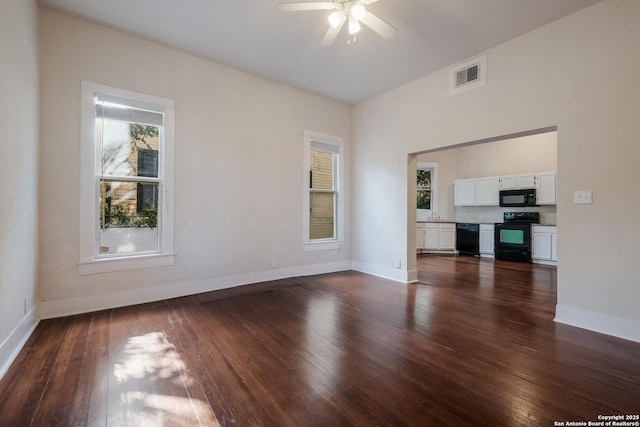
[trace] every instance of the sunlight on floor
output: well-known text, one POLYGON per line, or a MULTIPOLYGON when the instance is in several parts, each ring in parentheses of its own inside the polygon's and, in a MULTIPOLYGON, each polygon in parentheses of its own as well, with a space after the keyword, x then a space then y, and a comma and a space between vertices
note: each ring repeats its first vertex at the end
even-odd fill
POLYGON ((305 350, 313 362, 306 371, 306 381, 316 394, 321 395, 332 393, 341 371, 341 353, 339 349, 338 334, 341 319, 334 298, 318 298, 310 301, 307 311, 305 326, 305 350), (322 364, 323 368, 321 374, 314 368, 315 363, 322 364))
POLYGON ((188 373, 188 368, 164 332, 154 332, 129 338, 122 351, 123 359, 114 365, 113 372, 119 386, 121 399, 127 424, 139 426, 210 426, 219 426, 220 424, 208 403, 191 396, 190 386, 196 382, 188 373))

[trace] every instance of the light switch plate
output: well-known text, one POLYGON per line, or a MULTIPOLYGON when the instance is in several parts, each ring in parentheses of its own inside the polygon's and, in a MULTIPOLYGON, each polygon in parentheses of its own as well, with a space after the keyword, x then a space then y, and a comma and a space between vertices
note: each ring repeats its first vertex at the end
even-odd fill
POLYGON ((574 192, 574 204, 592 204, 592 190, 577 190, 575 191, 574 192))

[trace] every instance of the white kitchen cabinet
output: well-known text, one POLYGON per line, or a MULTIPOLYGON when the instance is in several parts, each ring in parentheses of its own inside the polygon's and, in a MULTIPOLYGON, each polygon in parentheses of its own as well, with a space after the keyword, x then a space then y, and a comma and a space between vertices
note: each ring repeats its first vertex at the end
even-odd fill
POLYGON ((508 176, 504 176, 500 177, 500 190, 509 190, 516 189, 517 187, 517 176, 515 175, 510 175, 508 176))
POLYGON ((454 202, 455 206, 499 206, 499 177, 484 177, 482 178, 456 180, 454 183, 454 202))
POLYGON ((455 251, 455 235, 456 231, 454 223, 427 222, 422 224, 424 226, 416 228, 417 234, 422 233, 422 236, 417 235, 417 245, 417 249, 421 250, 437 252, 451 252, 455 251), (422 242, 422 246, 418 246, 421 242, 422 242))
POLYGON ((428 224, 425 228, 425 235, 424 242, 425 240, 424 248, 427 250, 439 250, 440 240, 439 236, 440 232, 438 224, 428 224))
POLYGON ((526 189, 536 189, 536 200, 538 205, 556 205, 556 172, 529 173, 496 177, 486 177, 454 180, 454 206, 499 206, 499 192, 503 190, 526 189))
POLYGON ((455 223, 441 223, 439 231, 439 250, 446 250, 455 251, 456 241, 456 232, 455 223))
POLYGON ((554 172, 545 172, 536 174, 536 197, 538 205, 556 205, 556 178, 557 174, 554 170, 554 172))
POLYGON ((424 246, 425 228, 423 223, 417 223, 416 228, 416 249, 420 251, 424 249, 424 246))
POLYGON ((532 226, 532 258, 534 263, 553 264, 557 263, 557 226, 532 226))
POLYGON ((525 173, 527 174, 510 175, 506 176, 502 176, 499 178, 500 182, 500 190, 526 189, 535 188, 535 174, 531 173, 525 173))
POLYGON ((475 179, 475 205, 490 206, 499 206, 499 199, 500 177, 485 177, 475 179))
POLYGON ((531 173, 529 174, 523 174, 517 175, 517 181, 518 189, 530 189, 535 188, 535 183, 536 181, 535 174, 531 173))
POLYGON ((475 179, 462 179, 454 181, 454 206, 471 206, 475 205, 475 179))
POLYGON ((479 251, 481 256, 492 257, 494 256, 494 224, 480 224, 479 237, 479 251))

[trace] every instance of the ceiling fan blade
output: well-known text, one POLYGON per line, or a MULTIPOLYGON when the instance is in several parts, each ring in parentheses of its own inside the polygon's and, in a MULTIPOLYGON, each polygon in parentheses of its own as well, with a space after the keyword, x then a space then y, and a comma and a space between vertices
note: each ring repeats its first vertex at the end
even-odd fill
POLYGON ((331 2, 299 2, 295 3, 281 3, 276 6, 281 11, 298 11, 321 10, 331 10, 335 8, 335 3, 331 2))
POLYGON ((344 15, 336 27, 330 26, 328 30, 323 38, 321 42, 321 47, 326 47, 332 44, 343 26, 346 21, 346 17, 344 15))
POLYGON ((394 36, 397 31, 395 28, 371 12, 367 11, 364 16, 360 21, 385 38, 388 39, 394 36))

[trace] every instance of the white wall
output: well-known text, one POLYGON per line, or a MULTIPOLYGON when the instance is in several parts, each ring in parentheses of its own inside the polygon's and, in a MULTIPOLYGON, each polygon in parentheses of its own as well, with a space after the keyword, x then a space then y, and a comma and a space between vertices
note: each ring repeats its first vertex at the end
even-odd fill
POLYGON ((467 146, 456 149, 458 153, 457 178, 461 179, 488 176, 498 176, 522 173, 554 171, 557 167, 557 132, 548 132, 538 134, 467 146))
MULTIPOLYGON (((46 317, 120 304, 167 297, 257 281, 350 267, 351 245, 347 238, 344 251, 302 252, 302 153, 304 128, 344 138, 347 163, 351 152, 351 110, 348 106, 249 75, 205 60, 82 20, 41 8, 40 17, 42 77, 41 105, 42 155, 46 160, 41 166, 41 275, 42 315, 46 317), (115 273, 78 276, 79 142, 80 80, 85 80, 172 99, 176 108, 175 221, 175 266, 115 273), (272 258, 278 258, 278 269, 272 269, 272 258)), ((347 194, 350 188, 349 171, 347 167, 347 194)), ((350 219, 350 205, 347 201, 346 214, 350 219)))
POLYGON ((407 161, 407 154, 435 148, 557 125, 558 131, 558 202, 559 250, 557 320, 640 341, 640 288, 638 278, 640 228, 638 224, 640 198, 628 196, 638 194, 636 176, 640 154, 638 108, 640 81, 635 75, 640 63, 640 24, 640 2, 633 0, 605 0, 600 3, 488 51, 488 80, 486 86, 451 97, 447 94, 448 69, 437 72, 357 106, 354 112, 354 166, 353 170, 354 206, 354 262, 376 272, 395 272, 391 268, 396 258, 403 258, 407 278, 414 267, 406 255, 413 252, 409 222, 416 217, 407 211, 407 180, 416 161, 407 161), (593 189, 593 205, 573 205, 573 190, 593 189))
POLYGON ((38 156, 38 58, 37 35, 37 9, 34 0, 1 0, 0 5, 0 378, 35 325, 35 317, 31 310, 36 296, 37 258, 37 180, 38 156), (27 301, 27 314, 24 305, 25 297, 27 301))

